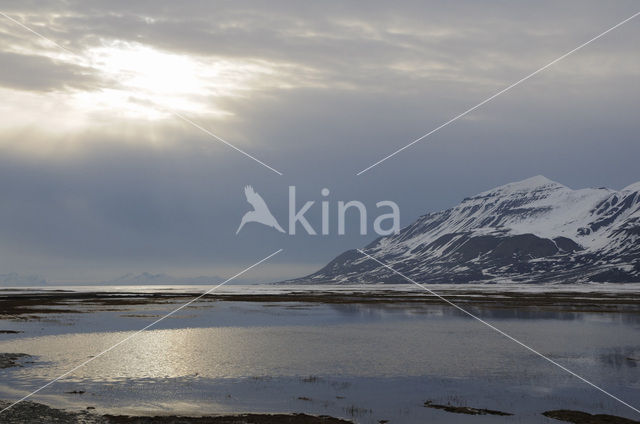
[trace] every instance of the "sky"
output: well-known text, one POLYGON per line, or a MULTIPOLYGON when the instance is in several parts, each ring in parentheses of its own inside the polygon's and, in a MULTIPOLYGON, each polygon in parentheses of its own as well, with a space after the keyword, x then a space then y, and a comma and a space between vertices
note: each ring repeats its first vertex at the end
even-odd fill
POLYGON ((15 273, 61 282, 108 282, 128 273, 163 273, 183 279, 199 277, 227 278, 279 249, 284 251, 240 278, 244 281, 265 282, 301 276, 315 271, 341 252, 369 244, 377 235, 360 236, 354 215, 349 218, 346 235, 336 235, 337 201, 359 200, 367 206, 369 226, 378 214, 375 203, 387 199, 399 204, 402 227, 424 214, 453 206, 466 197, 499 185, 540 174, 574 188, 607 186, 616 190, 640 180, 638 122, 640 59, 640 17, 623 25, 434 134, 360 175, 356 173, 639 11, 637 1, 445 2, 304 2, 114 1, 98 0, 38 2, 0 2, 0 65, 0 276, 15 273), (235 234, 243 214, 251 209, 243 194, 249 184, 263 197, 280 223, 287 224, 289 186, 295 186, 298 202, 315 201, 308 218, 319 228, 321 200, 328 201, 332 227, 329 236, 286 235, 254 223, 235 234), (259 163, 235 149, 241 150, 269 166, 259 163))

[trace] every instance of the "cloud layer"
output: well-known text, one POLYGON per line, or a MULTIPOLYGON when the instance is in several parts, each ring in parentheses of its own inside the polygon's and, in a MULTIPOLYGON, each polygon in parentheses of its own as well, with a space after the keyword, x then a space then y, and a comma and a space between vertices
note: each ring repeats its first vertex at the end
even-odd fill
POLYGON ((367 7, 340 2, 234 2, 215 5, 207 3, 96 1, 0 2, 0 10, 73 53, 61 49, 0 16, 0 115, 0 272, 46 275, 48 280, 101 281, 144 271, 187 277, 230 274, 282 247, 286 251, 253 278, 279 279, 310 271, 341 251, 368 243, 355 229, 344 237, 287 237, 256 226, 234 235, 242 214, 248 210, 241 188, 250 183, 265 197, 277 218, 287 222, 287 185, 296 184, 300 199, 321 201, 320 189, 331 189, 330 201, 359 199, 370 205, 388 198, 401 206, 403 225, 425 212, 453 205, 466 196, 506 182, 540 174, 574 187, 605 186, 620 188, 640 179, 636 164, 640 151, 637 117, 640 57, 635 46, 640 26, 632 21, 458 122, 358 178, 355 173, 636 12, 634 2, 537 2, 527 5, 505 2, 367 2, 367 7), (171 114, 177 111, 284 173, 280 177, 171 114))

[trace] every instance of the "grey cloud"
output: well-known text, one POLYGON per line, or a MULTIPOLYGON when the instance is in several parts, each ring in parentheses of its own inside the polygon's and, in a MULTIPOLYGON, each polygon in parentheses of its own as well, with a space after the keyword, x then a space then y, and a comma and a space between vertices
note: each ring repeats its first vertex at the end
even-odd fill
POLYGON ((0 86, 19 90, 38 91, 45 91, 75 89, 93 89, 100 85, 100 79, 90 73, 89 69, 80 66, 59 62, 46 57, 4 52, 0 52, 0 86))
MULTIPOLYGON (((177 53, 216 58, 238 58, 289 65, 293 89, 264 86, 244 97, 213 99, 235 114, 229 121, 198 121, 286 174, 281 178, 192 128, 140 124, 131 131, 129 143, 114 143, 115 135, 87 132, 76 137, 87 140, 81 154, 67 158, 37 159, 3 150, 0 156, 0 270, 45 274, 44 263, 61 275, 102 271, 114 278, 126 270, 174 273, 171 268, 214 268, 227 264, 249 264, 282 246, 285 250, 275 263, 322 263, 344 250, 366 244, 371 240, 352 233, 345 237, 288 237, 254 226, 234 236, 240 218, 247 209, 241 187, 250 183, 266 198, 276 218, 286 219, 287 185, 298 185, 301 200, 318 200, 321 187, 331 188, 331 201, 359 199, 370 205, 387 198, 400 204, 403 226, 425 212, 450 207, 465 197, 506 182, 541 174, 573 187, 608 186, 618 189, 638 180, 637 112, 639 63, 634 43, 640 29, 636 22, 620 29, 359 178, 355 173, 636 11, 634 2, 538 2, 528 5, 510 2, 368 2, 366 8, 350 3, 252 3, 236 2, 215 6, 208 2, 130 2, 82 1, 38 6, 25 1, 5 9, 37 23, 53 19, 51 30, 39 25, 44 34, 80 52, 107 39, 135 41, 177 53), (155 148, 147 141, 150 127, 169 147, 155 148)), ((69 84, 58 67, 52 81, 40 74, 10 75, 28 88, 69 84)), ((20 134, 1 134, 4 144, 25 142, 20 134)), ((79 68, 67 76, 87 85, 79 68)), ((30 42, 21 36, 10 43, 30 42)))
MULTIPOLYGON (((361 89, 389 87, 389 81, 410 91, 411 86, 448 81, 476 84, 485 82, 500 83, 509 80, 515 71, 529 71, 571 48, 624 17, 624 3, 615 10, 603 10, 595 3, 582 3, 582 10, 599 9, 597 14, 576 15, 572 8, 542 2, 525 10, 516 7, 492 8, 472 2, 457 3, 453 6, 441 3, 408 2, 398 8, 383 2, 370 2, 365 10, 359 6, 328 2, 320 5, 289 3, 236 3, 231 7, 213 7, 208 3, 177 4, 172 2, 160 2, 136 4, 94 1, 61 6, 55 18, 50 18, 58 33, 53 34, 58 42, 69 42, 79 51, 108 39, 135 41, 179 53, 219 57, 248 58, 302 65, 321 72, 325 82, 350 84, 361 89)), ((592 50, 588 53, 608 57, 629 43, 621 40, 604 51, 592 50)))

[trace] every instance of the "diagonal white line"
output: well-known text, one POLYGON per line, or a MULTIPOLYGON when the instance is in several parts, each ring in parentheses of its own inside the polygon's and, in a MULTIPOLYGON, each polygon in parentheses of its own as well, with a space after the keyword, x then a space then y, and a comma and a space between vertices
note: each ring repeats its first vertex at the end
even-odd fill
POLYGON ((640 414, 640 410, 598 386, 581 376, 555 361, 549 358, 536 350, 513 337, 477 316, 433 291, 422 284, 418 283, 414 280, 361 250, 357 249, 362 255, 372 260, 419 287, 474 319, 497 332, 503 336, 516 343, 538 356, 581 380, 596 389, 640 414))
MULTIPOLYGON (((172 110, 165 110, 168 112, 181 119, 208 135, 212 137, 235 150, 258 163, 279 175, 282 177, 283 173, 266 164, 260 160, 241 149, 208 130, 182 115, 172 110)), ((68 49, 27 26, 6 14, 0 11, 0 15, 13 22, 26 30, 51 43, 57 47, 79 58, 82 58, 82 56, 68 49)))
POLYGON ((264 262, 281 252, 284 249, 280 249, 248 267, 221 283, 215 286, 193 299, 175 309, 139 330, 121 340, 107 349, 92 357, 50 381, 36 390, 9 405, 0 411, 1 414, 21 402, 27 399, 54 383, 73 373, 77 370, 114 349, 153 326, 186 307, 200 299, 223 285, 264 262))
POLYGON ((640 14, 640 12, 638 12, 582 44, 545 65, 521 79, 501 90, 490 97, 463 112, 432 130, 409 143, 403 147, 386 156, 373 164, 362 170, 356 174, 358 176, 362 174, 422 140, 461 118, 494 99, 502 94, 524 82, 539 73, 572 54, 602 37, 612 31, 628 22, 640 14))
POLYGON ((172 114, 190 124, 196 128, 207 134, 228 146, 253 160, 274 172, 281 176, 283 175, 281 172, 266 164, 248 153, 237 147, 228 142, 222 138, 196 123, 190 119, 174 111, 170 111, 172 114))
POLYGON ((0 11, 0 15, 11 21, 26 30, 34 34, 48 42, 65 51, 77 57, 77 54, 47 37, 32 29, 25 25, 19 21, 0 11))

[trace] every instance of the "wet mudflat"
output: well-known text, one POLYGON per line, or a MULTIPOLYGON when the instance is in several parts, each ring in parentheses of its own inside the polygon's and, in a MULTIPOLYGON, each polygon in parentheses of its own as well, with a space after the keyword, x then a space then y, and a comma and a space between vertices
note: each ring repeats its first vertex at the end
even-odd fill
MULTIPOLYGON (((463 422, 485 423, 494 422, 543 423, 605 415, 632 420, 638 418, 633 411, 426 293, 408 290, 382 290, 378 287, 337 292, 325 287, 319 289, 245 293, 239 290, 206 297, 29 399, 65 413, 91 415, 90 419, 119 419, 123 422, 177 422, 179 416, 189 416, 193 423, 194 418, 246 417, 244 422, 295 422, 299 421, 255 421, 259 415, 267 419, 314 419, 321 416, 363 423, 463 422), (164 421, 148 421, 159 415, 164 421)), ((640 390, 640 295, 631 290, 620 293, 556 290, 550 293, 491 290, 461 290, 452 286, 442 293, 458 304, 631 404, 640 390)), ((0 293, 0 350, 8 367, 0 369, 0 399, 14 400, 106 349, 199 293, 195 291, 147 293, 134 289, 130 292, 72 292, 0 293)))

